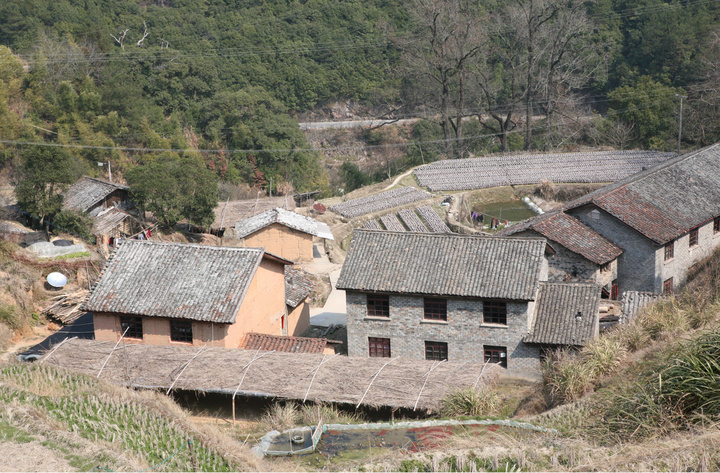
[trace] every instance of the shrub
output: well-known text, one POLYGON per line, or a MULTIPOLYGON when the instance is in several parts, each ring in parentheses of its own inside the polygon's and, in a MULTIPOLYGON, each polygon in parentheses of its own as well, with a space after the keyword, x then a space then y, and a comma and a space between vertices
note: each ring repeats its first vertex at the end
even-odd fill
POLYGON ((451 393, 441 401, 441 413, 446 416, 452 417, 465 415, 470 416, 483 416, 497 411, 501 403, 499 396, 493 389, 476 389, 472 387, 460 390, 451 393))
POLYGON ((603 336, 595 339, 583 348, 582 352, 583 362, 584 366, 588 369, 591 376, 602 376, 612 371, 617 368, 622 360, 627 354, 627 350, 618 336, 603 336))
POLYGON ((300 424, 302 420, 302 414, 298 405, 292 402, 288 402, 286 403, 276 403, 269 408, 261 418, 261 424, 263 424, 266 430, 274 430, 283 431, 294 427, 300 424))
POLYGON ((91 232, 93 223, 93 219, 89 215, 73 210, 62 210, 55 215, 53 219, 53 233, 58 234, 62 232, 70 233, 87 240, 91 239, 91 232))
POLYGON ((554 399, 560 402, 569 402, 577 400, 590 390, 591 385, 593 378, 593 371, 585 364, 583 359, 567 349, 561 349, 554 352, 547 358, 543 367, 546 386, 550 389, 550 393, 554 399))

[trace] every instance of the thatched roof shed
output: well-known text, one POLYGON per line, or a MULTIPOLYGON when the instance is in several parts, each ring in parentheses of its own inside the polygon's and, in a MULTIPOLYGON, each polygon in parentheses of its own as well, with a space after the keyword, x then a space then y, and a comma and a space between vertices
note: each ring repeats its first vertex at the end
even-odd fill
POLYGON ((289 196, 282 196, 278 197, 267 197, 256 199, 238 200, 223 202, 219 202, 217 207, 214 209, 215 219, 211 226, 214 229, 221 229, 235 226, 236 222, 244 220, 258 214, 278 207, 287 210, 292 210, 296 207, 294 199, 289 196))
POLYGON ((400 408, 437 410, 442 398, 455 389, 488 383, 497 375, 496 366, 477 362, 438 362, 406 359, 354 358, 338 355, 268 352, 206 347, 157 346, 138 344, 120 344, 113 353, 114 343, 91 340, 72 339, 60 345, 46 355, 45 363, 95 376, 102 370, 100 378, 118 384, 138 388, 191 390, 196 391, 302 400, 369 405, 374 407, 387 406, 400 408))

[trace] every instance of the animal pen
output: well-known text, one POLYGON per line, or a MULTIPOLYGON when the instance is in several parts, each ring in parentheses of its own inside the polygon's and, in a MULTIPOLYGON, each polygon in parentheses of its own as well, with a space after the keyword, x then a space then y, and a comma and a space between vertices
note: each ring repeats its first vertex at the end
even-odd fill
POLYGON ((400 358, 358 358, 339 355, 267 352, 212 347, 168 346, 105 342, 93 340, 69 339, 58 344, 43 357, 40 362, 97 377, 113 383, 133 388, 164 390, 168 394, 174 390, 224 394, 230 397, 234 411, 236 396, 243 396, 344 404, 353 406, 384 407, 432 412, 438 411, 442 399, 455 390, 488 385, 498 376, 500 368, 489 363, 412 360, 400 358))

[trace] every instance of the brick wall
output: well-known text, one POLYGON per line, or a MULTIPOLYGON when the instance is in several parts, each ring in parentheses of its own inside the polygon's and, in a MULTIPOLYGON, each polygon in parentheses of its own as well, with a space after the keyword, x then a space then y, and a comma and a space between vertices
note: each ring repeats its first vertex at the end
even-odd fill
POLYGON ((686 234, 674 241, 674 257, 665 261, 665 246, 658 247, 655 256, 655 292, 662 292, 663 282, 672 277, 675 289, 687 282, 687 270, 694 264, 710 255, 715 248, 720 244, 720 233, 714 233, 713 228, 713 220, 701 226, 698 230, 698 244, 691 248, 689 245, 689 234, 686 234))
POLYGON ((483 345, 507 347, 508 370, 520 375, 537 376, 540 369, 539 348, 523 344, 521 340, 527 333, 530 322, 528 315, 532 309, 527 302, 507 302, 508 326, 483 325, 483 304, 482 300, 449 298, 447 304, 447 322, 431 321, 424 320, 424 302, 421 296, 390 295, 390 318, 367 317, 366 294, 347 290, 346 295, 347 310, 348 350, 349 356, 369 357, 368 337, 390 338, 391 344, 391 353, 393 357, 399 356, 414 359, 425 359, 425 341, 447 342, 448 346, 448 359, 454 361, 461 360, 484 361, 483 345))

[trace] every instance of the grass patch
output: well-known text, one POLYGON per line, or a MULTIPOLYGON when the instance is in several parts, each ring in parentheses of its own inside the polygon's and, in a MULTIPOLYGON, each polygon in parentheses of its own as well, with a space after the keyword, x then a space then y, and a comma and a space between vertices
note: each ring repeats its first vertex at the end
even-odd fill
POLYGON ((78 252, 72 253, 65 255, 61 255, 54 258, 54 260, 64 260, 91 256, 90 252, 86 251, 82 251, 84 252, 78 252))
POLYGON ((486 416, 497 412, 501 404, 501 399, 497 392, 493 389, 477 389, 471 387, 460 390, 451 393, 441 400, 441 414, 448 417, 467 416, 486 416))
POLYGON ((4 420, 0 419, 0 438, 4 441, 9 441, 19 443, 26 443, 30 442, 34 440, 33 436, 27 432, 11 424, 4 420))

